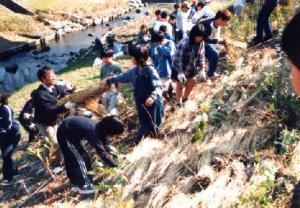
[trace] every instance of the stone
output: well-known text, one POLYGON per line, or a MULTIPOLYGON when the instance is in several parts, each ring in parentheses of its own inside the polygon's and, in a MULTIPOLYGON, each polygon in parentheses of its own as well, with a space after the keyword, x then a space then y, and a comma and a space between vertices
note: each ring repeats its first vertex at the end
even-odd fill
POLYGON ((19 67, 18 64, 11 64, 5 67, 5 68, 7 72, 14 74, 16 73, 19 67))

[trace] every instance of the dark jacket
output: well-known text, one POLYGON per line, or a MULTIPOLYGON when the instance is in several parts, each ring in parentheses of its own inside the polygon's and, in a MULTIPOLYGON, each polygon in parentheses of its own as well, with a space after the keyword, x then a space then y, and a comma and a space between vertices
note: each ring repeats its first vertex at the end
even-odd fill
POLYGON ((65 105, 60 106, 56 106, 58 99, 62 98, 63 97, 68 94, 63 90, 63 88, 57 85, 54 85, 53 92, 51 93, 42 85, 40 85, 32 94, 33 103, 35 107, 35 111, 34 118, 36 123, 42 124, 48 126, 53 126, 56 124, 58 117, 59 114, 65 112, 66 110, 67 109, 63 106, 65 105))
POLYGON ((19 125, 14 118, 14 114, 11 108, 6 105, 1 105, 0 108, 0 136, 6 135, 7 134, 11 132, 18 132, 19 130, 19 125))
POLYGON ((206 30, 206 36, 205 43, 212 44, 218 44, 218 41, 220 40, 216 39, 211 39, 210 37, 212 34, 213 28, 212 24, 215 19, 213 18, 209 18, 211 19, 207 19, 199 22, 202 24, 203 24, 206 30))
POLYGON ((64 119, 63 121, 59 127, 57 133, 58 142, 62 142, 59 140, 66 140, 72 143, 72 144, 76 144, 80 143, 80 141, 84 140, 88 141, 89 144, 96 149, 97 153, 101 155, 105 150, 103 148, 103 143, 106 139, 105 137, 101 135, 96 133, 97 131, 97 122, 88 118, 81 116, 74 116, 64 119))

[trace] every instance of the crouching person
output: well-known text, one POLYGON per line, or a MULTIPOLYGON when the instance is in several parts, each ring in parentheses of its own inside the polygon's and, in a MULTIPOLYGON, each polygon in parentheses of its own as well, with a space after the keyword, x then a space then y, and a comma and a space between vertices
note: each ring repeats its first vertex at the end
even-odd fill
POLYGON ((130 52, 131 60, 134 66, 126 72, 103 81, 102 84, 107 85, 121 83, 132 83, 134 90, 135 102, 138 113, 139 120, 140 124, 140 127, 133 140, 137 143, 144 137, 149 136, 157 136, 158 130, 159 125, 161 124, 164 112, 163 108, 162 95, 162 85, 158 73, 154 67, 147 65, 147 61, 149 57, 149 52, 147 47, 143 45, 136 45, 130 52))
POLYGON ((92 186, 92 176, 87 173, 92 170, 90 158, 80 143, 83 140, 87 140, 90 145, 94 148, 105 164, 111 167, 118 167, 117 163, 111 154, 107 152, 105 144, 107 144, 107 137, 120 134, 124 132, 125 126, 122 121, 113 116, 106 117, 99 122, 98 123, 88 118, 81 116, 75 116, 64 119, 58 129, 57 136, 58 144, 63 154, 67 175, 74 188, 78 190, 80 194, 93 194, 95 191, 92 186))
POLYGON ((32 142, 38 137, 39 133, 39 132, 36 125, 34 121, 34 109, 33 100, 31 99, 27 101, 22 110, 19 116, 19 120, 24 129, 28 132, 29 136, 28 144, 32 142))
POLYGON ((12 159, 12 155, 20 139, 19 125, 18 124, 15 120, 14 118, 14 114, 11 108, 7 105, 8 103, 7 98, 8 100, 8 96, 2 93, 0 93, 0 146, 2 154, 3 162, 2 173, 3 171, 3 180, 2 185, 9 185, 13 182, 13 177, 18 174, 17 168, 14 165, 12 159))

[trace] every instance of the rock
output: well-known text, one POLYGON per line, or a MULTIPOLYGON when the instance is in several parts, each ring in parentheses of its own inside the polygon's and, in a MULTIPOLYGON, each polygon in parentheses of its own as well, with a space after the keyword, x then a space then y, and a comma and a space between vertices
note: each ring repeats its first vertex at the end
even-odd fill
POLYGON ((139 14, 141 13, 141 9, 136 9, 136 13, 139 14))
POLYGON ((131 18, 132 17, 128 16, 127 15, 126 20, 130 20, 131 18))
POLYGON ((91 33, 88 33, 89 38, 90 37, 93 37, 95 35, 91 33))
POLYGON ((108 23, 106 23, 105 26, 108 27, 111 25, 108 23))
POLYGON ((14 74, 16 73, 19 67, 17 64, 11 64, 5 67, 5 68, 7 72, 14 74))
POLYGON ((150 14, 150 11, 146 11, 145 14, 147 16, 151 15, 150 14))
POLYGON ((0 82, 3 82, 5 77, 6 71, 6 69, 2 67, 0 67, 0 82))

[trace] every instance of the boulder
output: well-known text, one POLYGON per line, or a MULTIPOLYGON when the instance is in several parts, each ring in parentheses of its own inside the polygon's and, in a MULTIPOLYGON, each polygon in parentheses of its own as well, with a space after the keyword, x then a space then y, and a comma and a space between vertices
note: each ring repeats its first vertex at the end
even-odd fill
POLYGON ((8 73, 10 73, 15 74, 17 71, 19 67, 18 64, 11 64, 5 67, 5 68, 8 73))

